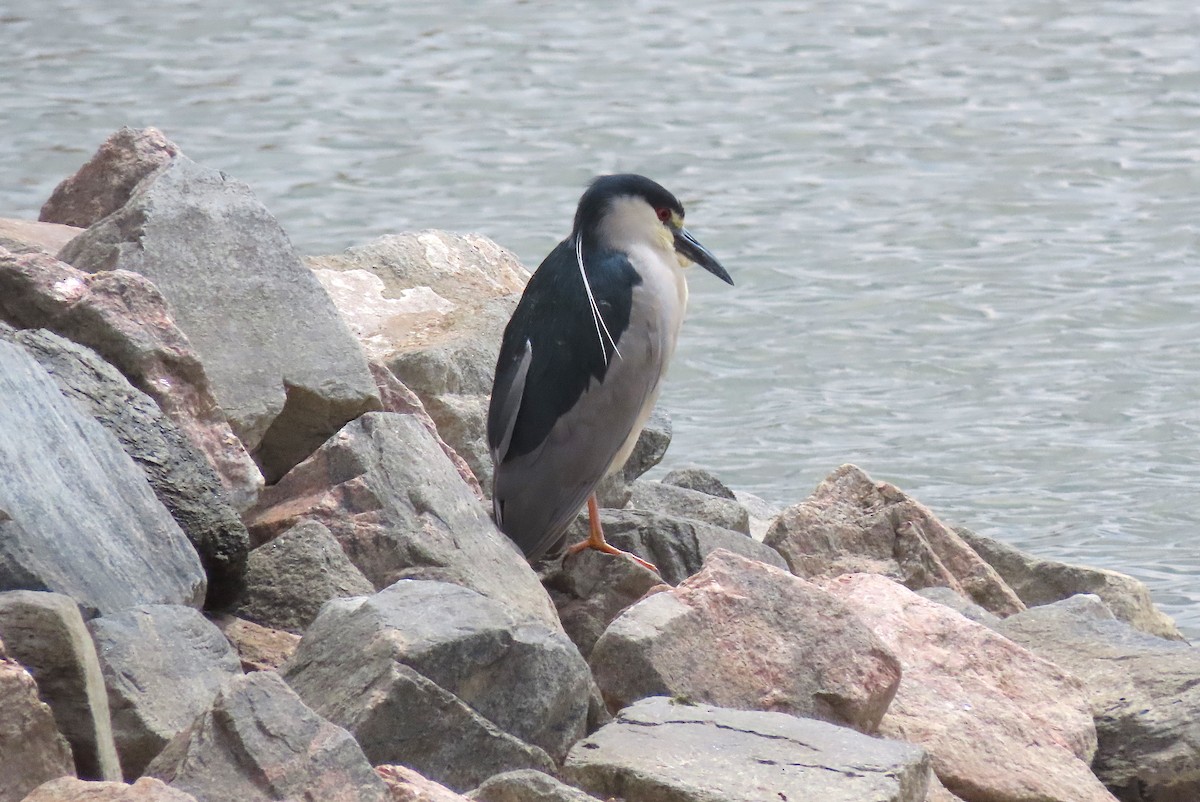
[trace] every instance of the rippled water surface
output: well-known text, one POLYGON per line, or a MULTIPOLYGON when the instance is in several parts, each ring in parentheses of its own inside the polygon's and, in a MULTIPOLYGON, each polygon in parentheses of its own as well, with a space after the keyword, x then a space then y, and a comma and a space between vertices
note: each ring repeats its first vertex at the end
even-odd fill
POLYGON ((1047 556, 1117 568, 1140 576, 1191 636, 1200 636, 1200 9, 1193 0, 940 2, 444 3, 102 2, 10 0, 0 7, 0 216, 34 216, 51 189, 120 125, 158 125, 193 158, 249 182, 305 253, 333 252, 384 233, 428 227, 485 232, 532 266, 567 232, 578 192, 592 174, 620 170, 646 172, 674 190, 689 208, 689 227, 729 266, 737 287, 694 275, 692 313, 663 399, 677 426, 668 464, 712 467, 733 485, 782 504, 801 500, 832 467, 849 460, 911 492, 946 518, 1047 556))

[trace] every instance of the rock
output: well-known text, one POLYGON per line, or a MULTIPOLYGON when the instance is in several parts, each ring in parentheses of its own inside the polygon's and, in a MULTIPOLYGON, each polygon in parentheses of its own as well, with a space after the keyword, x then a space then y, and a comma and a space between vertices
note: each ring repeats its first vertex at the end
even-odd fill
POLYGON ((141 778, 131 785, 118 782, 89 782, 72 778, 61 778, 39 786, 35 791, 25 798, 24 802, 197 802, 193 796, 173 788, 154 778, 141 778))
POLYGON ((300 633, 314 620, 322 604, 331 598, 364 595, 374 592, 372 584, 347 558, 338 542, 324 525, 313 521, 299 523, 278 537, 256 548, 250 555, 247 577, 247 591, 237 611, 240 616, 265 626, 300 633))
POLYGON ((535 770, 518 770, 500 774, 490 778, 469 794, 466 798, 480 802, 596 802, 596 798, 578 789, 560 782, 551 776, 535 770))
POLYGON ((378 387, 383 405, 383 411, 414 415, 434 438, 442 450, 454 465, 459 474, 479 499, 483 500, 485 496, 477 478, 465 460, 447 443, 441 437, 435 423, 429 415, 419 397, 399 380, 387 367, 378 362, 371 361, 369 367, 378 387))
POLYGON ((574 646, 557 628, 517 622, 502 606, 472 590, 443 582, 403 580, 367 599, 331 601, 308 629, 286 672, 287 681, 316 711, 351 730, 373 763, 402 763, 455 790, 469 789, 493 774, 513 768, 552 769, 551 757, 561 759, 570 745, 584 734, 591 676, 574 646))
POLYGON ((141 603, 175 603, 199 606, 205 595, 205 578, 195 551, 150 488, 142 472, 123 451, 115 438, 62 394, 53 380, 23 349, 0 340, 0 474, 7 478, 0 486, 0 589, 38 589, 64 593, 88 609, 107 613, 141 603))
POLYGON ((1112 570, 1075 565, 1034 557, 1006 544, 963 528, 956 528, 956 532, 984 559, 994 568, 1027 606, 1032 607, 1066 599, 1076 594, 1094 594, 1100 597, 1117 618, 1148 634, 1175 640, 1184 640, 1172 619, 1154 606, 1147 587, 1135 578, 1112 570))
POLYGON ((589 656, 595 643, 615 618, 655 587, 662 586, 662 579, 655 573, 628 559, 617 559, 590 549, 563 559, 561 570, 543 580, 558 611, 563 628, 585 658, 589 656))
POLYGON ((198 553, 208 581, 205 607, 218 610, 232 604, 242 592, 249 540, 244 524, 226 499, 220 481, 208 461, 149 397, 132 387, 120 373, 92 351, 45 330, 14 331, 0 323, 0 338, 23 346, 56 381, 64 395, 78 402, 84 410, 116 437, 127 454, 139 465, 159 501, 164 505, 198 553))
POLYGON ((242 670, 247 672, 267 670, 279 671, 299 645, 300 636, 295 634, 262 626, 246 620, 227 615, 216 618, 214 622, 222 632, 238 654, 242 670))
POLYGON ((529 275, 512 254, 484 237, 435 230, 386 236, 341 254, 308 260, 371 358, 381 361, 422 400, 443 438, 459 453, 484 485, 491 485, 491 462, 484 436, 484 422, 501 335, 529 275))
POLYGON ((674 485, 641 479, 631 485, 631 496, 627 505, 632 509, 654 512, 675 517, 691 519, 748 535, 750 534, 748 511, 738 503, 716 496, 674 485))
POLYGON ((81 233, 83 229, 64 225, 7 218, 0 218, 0 247, 16 253, 31 253, 38 252, 53 255, 71 239, 81 233))
MULTIPOLYGON (((673 586, 700 569, 706 556, 719 547, 752 559, 782 568, 787 567, 778 553, 744 534, 697 521, 636 510, 601 510, 601 520, 607 540, 619 548, 632 552, 656 565, 663 580, 673 586)), ((567 542, 575 542, 587 538, 586 518, 581 516, 568 532, 567 542)))
POLYGON ((843 724, 868 733, 875 731, 900 683, 900 665, 895 656, 840 600, 809 582, 774 567, 718 549, 707 557, 704 568, 676 588, 649 596, 620 615, 596 643, 589 662, 609 708, 614 712, 648 696, 670 696, 724 707, 781 712, 843 724))
POLYGON ((269 488, 248 518, 253 541, 261 544, 305 519, 317 521, 329 529, 350 559, 377 588, 384 588, 402 578, 425 578, 458 583, 491 597, 522 617, 557 628, 557 617, 546 593, 518 549, 493 525, 487 510, 470 491, 427 430, 411 416, 373 412, 354 421, 275 486, 269 488))
POLYGON ((577 744, 571 751, 562 771, 571 782, 603 799, 613 795, 627 802, 712 802, 763 802, 767 800, 819 800, 823 802, 924 802, 929 776, 929 757, 915 745, 871 737, 828 723, 771 712, 730 710, 704 705, 677 704, 663 697, 642 700, 621 712, 616 721, 577 744))
POLYGON ((1002 633, 1082 679, 1096 724, 1099 744, 1092 766, 1099 778, 1124 802, 1175 802, 1200 798, 1200 650, 1181 642, 1161 639, 1137 630, 1124 621, 1117 620, 1096 596, 1080 596, 1030 609, 1001 622, 1002 633))
POLYGON ((926 802, 963 802, 960 797, 956 796, 946 789, 938 779, 936 774, 931 774, 928 794, 926 798, 926 802))
POLYGON ((714 474, 701 468, 686 468, 669 471, 661 480, 662 484, 680 487, 715 497, 733 501, 737 500, 736 495, 714 474))
POLYGON ((74 774, 74 766, 70 746, 57 729, 51 709, 38 698, 38 688, 32 676, 14 660, 6 659, 0 654, 0 732, 0 802, 20 802, 28 792, 44 782, 61 776, 74 774))
POLYGON ((970 620, 983 625, 995 631, 1002 619, 954 591, 945 587, 931 587, 921 589, 915 592, 920 596, 948 607, 954 610, 970 620))
POLYGON ((122 777, 109 716, 109 707, 96 653, 79 610, 71 599, 60 594, 30 591, 0 592, 0 636, 5 642, 8 654, 28 669, 38 683, 39 697, 50 705, 59 730, 71 745, 76 774, 86 779, 118 780, 122 777))
POLYGON ((844 464, 827 477, 807 500, 784 511, 770 528, 764 542, 780 551, 794 575, 811 578, 858 572, 886 575, 913 590, 934 586, 947 586, 1001 617, 1025 608, 999 575, 954 532, 929 510, 890 483, 876 483, 858 467, 844 464))
POLYGON ((276 673, 261 671, 235 679, 215 699, 212 706, 187 729, 178 735, 149 766, 146 773, 194 796, 200 802, 226 802, 230 800, 302 800, 306 802, 387 802, 388 791, 350 735, 308 709, 276 673))
POLYGON ((660 463, 664 456, 671 441, 673 430, 670 416, 666 411, 656 407, 652 412, 640 435, 622 471, 623 476, 627 482, 632 482, 660 463))
POLYGON ((869 574, 850 574, 825 579, 821 585, 845 602, 899 658, 902 668, 901 684, 880 726, 880 734, 917 743, 929 750, 936 773, 947 789, 968 801, 1015 802, 1035 799, 1047 802, 1112 802, 1112 798, 1087 767, 1095 749, 1095 729, 1079 680, 1013 642, 939 604, 920 597, 886 577, 869 574))
POLYGON ((391 802, 466 802, 466 798, 404 766, 396 765, 384 765, 375 767, 375 773, 388 785, 391 802))
POLYGON ((127 203, 68 244, 58 257, 86 272, 128 270, 148 277, 170 303, 174 319, 200 357, 216 397, 235 432, 251 452, 268 482, 273 482, 308 455, 349 420, 382 405, 362 353, 321 286, 300 261, 282 229, 246 185, 179 155, 141 182, 127 203))
POLYGON ((86 228, 120 208, 128 201, 136 186, 148 175, 168 163, 181 151, 156 128, 134 129, 123 127, 108 138, 93 156, 77 173, 61 182, 41 209, 39 220, 86 228))
POLYGON ((738 501, 749 513, 750 534, 755 540, 762 542, 774 521, 783 512, 781 508, 751 493, 736 491, 735 494, 738 501))
POLYGON ((126 778, 137 778, 166 744, 209 708, 220 689, 232 679, 241 675, 240 663, 232 647, 218 629, 193 608, 170 605, 143 605, 92 620, 88 625, 100 659, 121 767, 126 778))
POLYGON ((188 340, 173 322, 165 301, 154 285, 144 277, 121 270, 90 275, 44 254, 15 254, 0 248, 0 318, 22 328, 45 328, 92 349, 118 369, 138 389, 150 396, 204 454, 222 479, 231 503, 240 511, 255 502, 264 480, 237 438, 213 396, 207 376, 188 340))

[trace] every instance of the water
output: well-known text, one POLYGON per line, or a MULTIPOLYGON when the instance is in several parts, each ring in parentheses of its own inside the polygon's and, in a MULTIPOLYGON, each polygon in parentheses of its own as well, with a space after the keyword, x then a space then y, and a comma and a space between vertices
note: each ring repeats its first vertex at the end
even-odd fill
POLYGON ((329 253, 389 232, 430 227, 484 232, 533 265, 567 232, 577 194, 590 175, 622 169, 647 173, 677 192, 689 210, 689 227, 731 268, 736 288, 696 274, 691 315, 663 400, 677 423, 669 464, 713 467, 731 484, 784 504, 799 501, 833 467, 849 460, 915 494, 946 518, 1046 556, 1125 570, 1143 579, 1190 636, 1200 636, 1200 459, 1200 11, 1193 0, 928 2, 556 3, 293 3, 283 12, 273 3, 3 0, 0 15, 0 215, 33 217, 53 187, 119 125, 159 126, 193 158, 249 182, 305 253, 329 253))

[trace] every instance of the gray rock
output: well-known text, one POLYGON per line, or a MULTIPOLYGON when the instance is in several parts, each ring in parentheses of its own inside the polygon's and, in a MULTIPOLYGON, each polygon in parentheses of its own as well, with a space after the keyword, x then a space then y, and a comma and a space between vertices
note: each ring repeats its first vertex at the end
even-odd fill
POLYGON ((750 535, 756 540, 762 542, 774 521, 783 512, 782 508, 756 495, 742 491, 735 491, 735 495, 739 503, 748 510, 749 516, 750 535))
POLYGON ((331 601, 308 629, 286 672, 287 680, 316 711, 352 731, 373 763, 402 763, 456 790, 465 790, 497 772, 515 768, 550 768, 585 731, 591 678, 586 665, 566 636, 548 627, 518 623, 496 603, 471 590, 447 583, 403 580, 369 598, 331 601))
POLYGON ((557 618, 547 594, 515 545, 495 527, 485 506, 474 496, 428 431, 412 415, 373 413, 360 417, 277 484, 265 492, 258 508, 248 515, 252 537, 261 544, 305 519, 322 523, 337 539, 348 557, 378 589, 403 578, 425 578, 462 584, 494 599, 519 616, 557 629, 557 618))
POLYGON ((217 398, 234 429, 258 462, 268 482, 278 479, 348 421, 382 405, 362 352, 321 286, 300 261, 280 227, 246 185, 179 155, 141 183, 125 205, 91 227, 65 247, 58 257, 87 272, 121 269, 141 274, 151 279, 170 303, 176 321, 202 359, 217 398))
POLYGON ((45 328, 92 349, 119 370, 137 388, 151 397, 211 462, 236 508, 242 511, 254 503, 263 484, 262 475, 231 428, 215 398, 206 373, 186 336, 176 326, 164 298, 155 286, 142 275, 121 270, 86 273, 41 252, 18 254, 0 248, 0 318, 21 328, 45 328))
POLYGON ((218 610, 232 604, 241 593, 250 541, 243 522, 226 499, 219 478, 205 457, 148 396, 133 388, 121 373, 90 350, 42 329, 17 332, 0 323, 0 338, 23 346, 56 381, 65 396, 79 402, 84 410, 116 437, 128 455, 142 469, 156 496, 171 514, 198 553, 208 579, 205 607, 218 610))
POLYGON ((617 720, 573 747, 562 771, 571 782, 600 797, 617 796, 625 802, 763 802, 767 800, 820 800, 824 802, 925 802, 931 765, 923 749, 910 744, 871 737, 827 723, 779 713, 731 710, 703 705, 676 704, 667 698, 658 697, 644 700, 622 711, 617 720))
POLYGON ((595 802, 596 798, 578 789, 563 783, 551 776, 535 770, 526 769, 502 773, 490 778, 469 794, 466 798, 480 802, 595 802))
POLYGON ((136 778, 171 739, 207 710, 222 687, 241 673, 238 657, 219 629, 192 608, 173 605, 143 605, 92 620, 88 625, 100 660, 121 766, 127 779, 136 778))
POLYGON ((143 474, 111 434, 61 394, 56 383, 23 349, 0 340, 0 473, 8 478, 0 486, 0 589, 49 590, 66 594, 86 608, 106 613, 141 603, 177 603, 199 607, 205 595, 205 579, 198 557, 182 531, 152 492, 143 474))
POLYGON ((100 666, 85 624, 74 601, 60 594, 29 591, 0 592, 0 634, 10 655, 28 669, 38 683, 39 694, 50 706, 59 730, 70 744, 77 774, 85 779, 120 780, 121 776, 100 666))
POLYGON ((386 785, 374 772, 350 734, 317 715, 273 672, 263 671, 235 679, 215 698, 212 707, 178 735, 149 766, 146 773, 194 796, 200 802, 280 800, 311 802, 389 802, 386 785))
POLYGON ((947 586, 1001 617, 1024 609, 1024 605, 999 574, 931 511, 893 485, 875 481, 855 465, 840 466, 822 482, 808 499, 785 510, 770 528, 763 542, 781 552, 793 574, 808 578, 835 576, 850 573, 869 573, 887 576, 913 590, 934 586, 947 586))
POLYGON ((821 588, 777 568, 720 550, 708 556, 704 569, 672 589, 652 595, 631 607, 615 620, 596 644, 590 657, 593 673, 610 709, 616 711, 646 696, 671 696, 730 708, 767 710, 817 718, 874 733, 900 683, 900 662, 845 604, 821 588))
MULTIPOLYGON (((778 553, 744 534, 697 521, 636 510, 601 510, 601 521, 607 540, 619 548, 632 552, 654 564, 665 582, 675 585, 701 569, 705 557, 718 547, 784 569, 786 565, 778 553)), ((587 537, 586 518, 582 518, 569 529, 568 542, 583 540, 587 537)))
POLYGON ((123 127, 109 137, 87 163, 74 174, 61 182, 41 209, 39 220, 85 228, 125 205, 139 182, 179 154, 179 148, 155 128, 135 129, 123 127))
POLYGON ((1031 608, 1000 623, 1000 632, 1082 680, 1095 719, 1099 745, 1092 764, 1093 771, 1122 802, 1169 802, 1200 798, 1200 651, 1188 644, 1149 635, 1116 618, 1096 596, 1079 595, 1063 601, 1031 608))
POLYGON ((662 584, 661 577, 631 560, 614 558, 591 549, 564 558, 559 570, 543 580, 556 606, 563 628, 585 658, 589 656, 595 643, 614 619, 653 588, 662 584))
POLYGON ((919 596, 951 608, 970 620, 988 627, 994 630, 1002 619, 949 588, 943 587, 930 587, 915 591, 919 596))
POLYGON ((22 802, 197 802, 193 796, 168 786, 156 779, 142 778, 131 784, 115 782, 90 782, 67 777, 42 784, 22 802))
POLYGON ((737 500, 735 493, 729 488, 714 474, 706 470, 698 468, 684 468, 670 471, 660 480, 664 484, 684 488, 708 495, 733 501, 737 500))
POLYGON ((302 632, 315 618, 322 605, 331 598, 367 595, 374 591, 372 584, 347 558, 338 542, 325 526, 313 520, 298 524, 276 538, 256 548, 250 555, 247 577, 247 589, 236 614, 261 625, 293 632, 302 632))
POLYGON ((670 416, 665 410, 656 407, 652 412, 639 437, 631 454, 622 470, 622 474, 627 482, 632 482, 660 463, 668 449, 672 436, 672 424, 670 416))
POLYGON ((70 240, 81 233, 83 229, 54 223, 36 222, 10 218, 0 218, 0 246, 15 253, 41 253, 52 255, 70 240))
POLYGON ((750 535, 748 510, 736 501, 675 485, 642 479, 631 485, 631 496, 628 503, 630 509, 649 511, 681 518, 696 520, 725 529, 750 535))
POLYGON ((1027 606, 1032 607, 1066 599, 1077 594, 1094 594, 1100 597, 1117 618, 1146 633, 1174 640, 1184 639, 1171 618, 1154 606, 1147 586, 1135 578, 1112 570, 1075 565, 1036 557, 1007 544, 960 527, 954 530, 984 559, 996 570, 1027 606))
POLYGON ((74 768, 70 746, 57 729, 53 715, 48 705, 39 700, 37 686, 32 676, 16 662, 4 657, 4 645, 0 643, 0 721, 0 802, 19 802, 33 789, 45 782, 61 776, 73 774, 74 768))

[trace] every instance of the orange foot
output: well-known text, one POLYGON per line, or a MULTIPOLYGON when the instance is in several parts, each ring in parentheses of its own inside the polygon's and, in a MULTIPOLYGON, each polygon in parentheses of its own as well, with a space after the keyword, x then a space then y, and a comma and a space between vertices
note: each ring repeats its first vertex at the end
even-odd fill
POLYGON ((589 517, 589 538, 567 548, 567 554, 575 554, 589 548, 609 554, 628 557, 640 565, 658 574, 656 566, 632 553, 619 549, 606 542, 600 523, 598 506, 595 494, 589 496, 587 504, 589 517))

